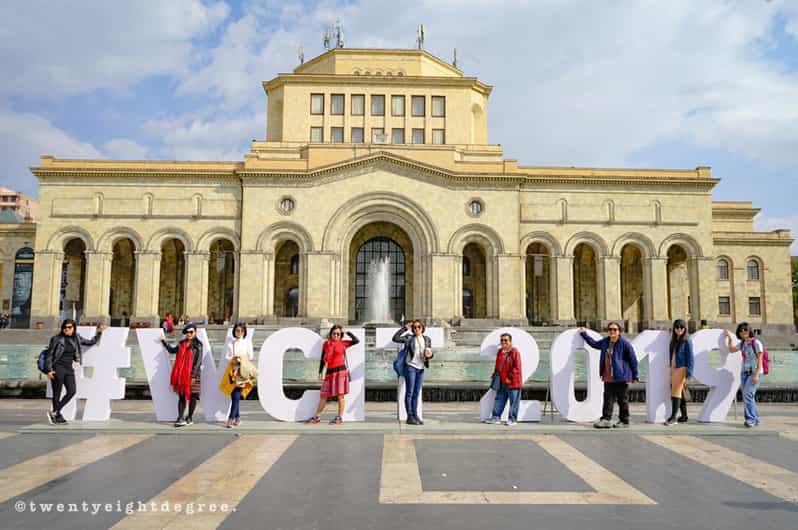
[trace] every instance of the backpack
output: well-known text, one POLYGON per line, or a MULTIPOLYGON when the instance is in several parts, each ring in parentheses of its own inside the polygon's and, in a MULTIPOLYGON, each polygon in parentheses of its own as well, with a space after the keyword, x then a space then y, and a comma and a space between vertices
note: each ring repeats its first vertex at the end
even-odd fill
POLYGON ((39 354, 37 360, 37 367, 39 371, 45 374, 48 374, 46 367, 46 359, 48 352, 48 348, 44 348, 39 354))
MULTIPOLYGON (((763 354, 762 363, 763 375, 769 375, 769 359, 768 350, 764 346, 762 342, 755 338, 751 341, 754 343, 754 352, 755 350, 756 342, 759 342, 760 346, 762 346, 763 354)), ((743 362, 745 359, 745 354, 741 347, 740 350, 743 356, 743 362)))

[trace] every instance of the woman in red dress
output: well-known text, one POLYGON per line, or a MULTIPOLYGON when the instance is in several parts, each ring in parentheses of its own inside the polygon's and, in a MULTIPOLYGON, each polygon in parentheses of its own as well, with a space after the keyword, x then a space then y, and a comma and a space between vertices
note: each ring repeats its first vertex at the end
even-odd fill
POLYGON ((359 343, 358 339, 350 332, 346 332, 349 340, 343 340, 344 330, 341 325, 334 325, 329 332, 328 339, 323 343, 322 354, 319 367, 319 378, 321 379, 326 366, 326 371, 321 388, 320 401, 315 414, 307 423, 315 424, 320 422, 320 415, 324 409, 328 398, 335 396, 338 402, 338 414, 329 424, 342 424, 345 404, 345 396, 349 391, 349 383, 350 377, 346 357, 346 349, 359 343))

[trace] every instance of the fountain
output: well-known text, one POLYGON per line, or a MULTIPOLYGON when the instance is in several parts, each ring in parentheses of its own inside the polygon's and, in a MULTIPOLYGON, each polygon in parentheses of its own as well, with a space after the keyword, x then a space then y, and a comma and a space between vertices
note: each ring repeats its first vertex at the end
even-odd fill
POLYGON ((390 260, 387 256, 377 260, 372 260, 369 266, 367 277, 366 321, 370 323, 389 323, 393 322, 390 305, 390 260))

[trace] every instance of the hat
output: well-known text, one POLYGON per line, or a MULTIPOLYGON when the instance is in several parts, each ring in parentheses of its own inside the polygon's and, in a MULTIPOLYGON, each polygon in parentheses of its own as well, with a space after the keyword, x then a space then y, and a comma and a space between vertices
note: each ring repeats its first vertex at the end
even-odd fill
POLYGON ((182 334, 186 334, 189 330, 193 330, 196 331, 196 325, 193 323, 190 322, 186 324, 182 331, 182 334))

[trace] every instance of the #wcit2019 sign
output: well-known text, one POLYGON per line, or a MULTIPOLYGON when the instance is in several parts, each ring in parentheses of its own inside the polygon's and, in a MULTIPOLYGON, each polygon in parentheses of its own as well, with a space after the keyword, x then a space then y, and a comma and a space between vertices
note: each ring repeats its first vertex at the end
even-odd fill
MULTIPOLYGON (((601 414, 603 387, 598 374, 599 352, 585 344, 577 330, 569 330, 560 334, 552 343, 550 354, 550 391, 553 403, 564 419, 576 422, 595 421, 601 414), (577 401, 574 390, 575 358, 579 349, 587 351, 588 368, 587 397, 582 401, 577 401)), ((298 400, 286 398, 283 389, 283 361, 286 350, 299 348, 307 359, 320 359, 324 338, 315 332, 304 328, 284 328, 270 335, 261 346, 258 358, 258 396, 264 411, 279 421, 305 421, 313 415, 319 400, 319 390, 306 390, 298 400)), ((82 421, 104 421, 110 418, 112 400, 124 399, 125 379, 118 376, 117 369, 130 367, 130 351, 125 345, 129 328, 107 328, 98 344, 85 351, 83 365, 77 373, 77 398, 86 400, 82 421), (88 378, 83 370, 90 367, 93 373, 88 378)), ((698 418, 701 422, 725 422, 740 383, 741 355, 728 352, 723 329, 699 330, 691 338, 695 358, 694 377, 711 388, 698 418), (720 350, 722 366, 713 368, 709 359, 711 350, 720 350)), ((646 383, 646 416, 648 422, 663 422, 670 414, 669 331, 646 330, 632 341, 639 361, 648 358, 648 375, 646 383)), ((138 329, 137 336, 157 421, 174 421, 177 409, 177 396, 169 386, 171 367, 169 356, 160 341, 161 331, 156 329, 138 329)), ((197 335, 204 345, 200 400, 205 421, 223 421, 227 416, 231 400, 217 388, 227 362, 224 358, 217 365, 205 329, 200 328, 197 335)), ((365 421, 365 334, 362 328, 349 329, 361 342, 346 351, 351 377, 350 392, 346 398, 344 421, 365 421)), ((522 377, 526 380, 535 372, 540 358, 539 349, 533 336, 518 328, 500 328, 489 333, 481 343, 480 356, 494 357, 499 347, 499 336, 509 332, 522 357, 522 377)), ((539 421, 541 417, 540 402, 525 400, 520 403, 519 421, 539 421)), ((495 397, 495 391, 487 390, 480 401, 479 409, 482 419, 490 415, 495 397)), ((376 347, 385 348, 392 344, 393 329, 377 329, 376 347)), ((428 328, 425 333, 432 339, 433 349, 444 347, 443 328, 428 328)), ((397 418, 406 418, 403 395, 404 381, 400 377, 397 389, 397 418)), ((77 406, 74 399, 62 412, 67 419, 75 419, 77 406)), ((88 338, 94 335, 95 328, 80 326, 77 333, 88 338)), ((600 338, 597 333, 590 331, 591 337, 600 338)), ((53 393, 48 382, 48 397, 53 393)), ((233 340, 228 329, 227 341, 233 340)))

